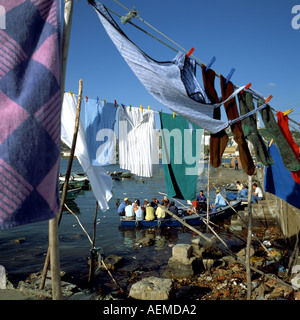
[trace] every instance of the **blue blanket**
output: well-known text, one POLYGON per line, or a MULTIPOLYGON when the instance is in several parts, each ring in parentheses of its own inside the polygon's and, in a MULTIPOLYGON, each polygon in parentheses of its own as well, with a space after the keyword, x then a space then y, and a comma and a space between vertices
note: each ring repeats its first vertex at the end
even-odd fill
POLYGON ((271 165, 265 169, 265 176, 264 187, 265 191, 273 194, 278 197, 297 208, 300 209, 300 185, 295 182, 292 176, 290 171, 286 169, 278 149, 276 145, 272 145, 268 148, 271 156, 275 162, 273 165, 271 165))
POLYGON ((58 175, 60 160, 60 112, 61 108, 60 48, 60 0, 24 0, 22 1, 5 1, 6 21, 6 29, 0 30, 0 170, 0 229, 53 218, 58 213, 59 203, 58 175))
POLYGON ((85 104, 85 110, 84 115, 85 121, 84 121, 86 140, 89 156, 92 162, 92 165, 97 166, 112 164, 114 161, 114 129, 116 108, 113 103, 108 103, 104 104, 104 102, 97 100, 89 99, 85 104))

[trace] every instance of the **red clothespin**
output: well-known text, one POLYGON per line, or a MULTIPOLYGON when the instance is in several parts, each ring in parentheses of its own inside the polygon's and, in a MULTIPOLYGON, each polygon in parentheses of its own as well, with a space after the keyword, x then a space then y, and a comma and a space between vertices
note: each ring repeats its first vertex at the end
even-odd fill
POLYGON ((117 107, 117 102, 118 101, 114 100, 114 105, 116 109, 117 107))
POLYGON ((88 97, 86 95, 86 102, 88 102, 88 97))
POLYGON ((266 97, 265 103, 268 103, 273 97, 271 94, 267 99, 266 97))
MULTIPOLYGON (((249 89, 251 87, 252 83, 248 83, 245 87, 244 89, 249 89)), ((243 94, 244 91, 243 90, 239 93, 242 94, 243 94)))
POLYGON ((186 55, 187 58, 191 56, 190 55, 194 52, 195 49, 193 48, 192 47, 186 55))

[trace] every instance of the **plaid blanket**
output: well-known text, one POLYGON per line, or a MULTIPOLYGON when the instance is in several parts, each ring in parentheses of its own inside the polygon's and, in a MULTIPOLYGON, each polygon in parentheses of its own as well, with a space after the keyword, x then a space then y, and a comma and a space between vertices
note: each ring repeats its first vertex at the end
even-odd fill
POLYGON ((61 107, 60 66, 60 0, 24 0, 12 1, 6 0, 1 2, 5 9, 6 28, 0 30, 0 172, 0 229, 53 218, 57 213, 59 205, 58 176, 60 153, 60 111, 61 107))

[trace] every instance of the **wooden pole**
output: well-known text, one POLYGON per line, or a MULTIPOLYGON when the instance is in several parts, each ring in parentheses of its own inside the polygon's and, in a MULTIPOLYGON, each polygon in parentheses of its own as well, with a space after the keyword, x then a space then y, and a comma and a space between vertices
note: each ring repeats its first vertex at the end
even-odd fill
MULTIPOLYGON (((52 292, 53 300, 58 300, 62 299, 61 283, 60 276, 59 250, 58 229, 58 217, 49 220, 49 246, 47 254, 49 261, 51 256, 51 268, 52 288, 52 292)), ((73 7, 73 0, 68 0, 70 1, 65 2, 64 15, 63 40, 62 38, 62 68, 61 97, 63 97, 64 92, 65 80, 66 64, 68 54, 70 33, 71 31, 71 26, 73 7)))
POLYGON ((246 255, 246 264, 247 284, 247 300, 251 300, 252 288, 251 280, 250 259, 250 253, 252 237, 253 232, 252 229, 252 176, 249 175, 248 178, 248 234, 247 238, 246 255))
POLYGON ((207 227, 206 232, 208 233, 209 216, 209 210, 210 206, 209 204, 210 196, 209 198, 210 186, 210 162, 211 158, 210 153, 209 151, 208 169, 208 177, 207 194, 207 217, 206 219, 207 223, 207 227))
MULTIPOLYGON (((57 220, 57 229, 59 225, 62 217, 62 216, 64 205, 66 198, 69 180, 71 172, 72 165, 75 153, 76 144, 79 127, 80 119, 80 114, 82 95, 83 87, 83 83, 81 79, 80 78, 79 85, 79 92, 78 97, 76 114, 74 132, 69 160, 66 174, 61 197, 60 207, 57 220)), ((47 255, 45 261, 43 270, 39 289, 41 290, 44 288, 46 277, 47 271, 49 266, 50 256, 50 251, 48 246, 48 248, 47 255)))
POLYGON ((90 264, 88 281, 89 289, 92 293, 94 286, 94 275, 95 267, 94 262, 95 258, 95 254, 94 250, 95 246, 96 228, 96 224, 98 207, 98 201, 96 201, 96 203, 94 219, 93 237, 92 241, 91 254, 90 264))

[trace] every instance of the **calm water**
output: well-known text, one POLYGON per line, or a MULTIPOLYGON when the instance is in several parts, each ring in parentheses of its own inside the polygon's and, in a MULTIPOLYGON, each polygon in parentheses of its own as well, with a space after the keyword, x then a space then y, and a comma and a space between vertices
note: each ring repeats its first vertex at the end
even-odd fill
MULTIPOLYGON (((144 198, 152 199, 155 195, 159 200, 164 197, 157 192, 166 192, 162 168, 160 173, 152 178, 142 178, 143 182, 137 177, 113 182, 113 196, 109 203, 110 209, 105 212, 98 210, 96 240, 95 246, 102 248, 105 255, 114 254, 122 256, 129 262, 133 261, 138 265, 154 264, 158 265, 166 263, 171 255, 172 245, 178 243, 189 243, 192 237, 191 233, 180 228, 162 233, 158 230, 119 230, 119 217, 117 213, 117 203, 125 197, 133 200, 137 198, 143 202, 144 198), (151 233, 154 240, 154 246, 139 248, 135 247, 135 240, 143 236, 146 232, 151 233)), ((29 273, 40 271, 43 266, 48 244, 48 222, 41 222, 5 230, 0 230, 0 264, 4 266, 12 279, 20 279, 26 277, 29 273), (24 239, 19 244, 15 239, 24 239)), ((88 272, 87 259, 90 255, 90 243, 73 215, 64 212, 59 230, 60 238, 60 247, 61 269, 69 273, 83 278, 87 276, 88 272)), ((91 191, 84 191, 70 206, 77 215, 92 239, 95 208, 96 201, 91 191)), ((207 179, 207 169, 198 180, 198 189, 206 187, 207 179)), ((83 172, 76 158, 73 163, 72 172, 83 172)), ((60 172, 65 174, 68 159, 62 159, 60 172)), ((110 171, 120 170, 118 165, 112 165, 105 168, 110 171)), ((225 234, 228 241, 234 241, 231 237, 225 234)), ((214 191, 210 195, 214 199, 214 191)))

